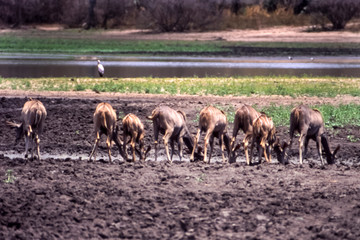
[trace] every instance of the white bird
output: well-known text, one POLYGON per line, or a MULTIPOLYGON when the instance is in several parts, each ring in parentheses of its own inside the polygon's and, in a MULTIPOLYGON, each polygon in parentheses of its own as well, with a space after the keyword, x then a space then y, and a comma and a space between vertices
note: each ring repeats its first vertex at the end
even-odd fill
POLYGON ((102 64, 101 65, 100 60, 97 60, 98 74, 99 72, 100 77, 103 77, 104 73, 104 68, 102 64))
POLYGON ((290 56, 287 58, 290 60, 294 59, 290 56))
POLYGON ((312 57, 309 59, 312 61, 315 59, 312 57))

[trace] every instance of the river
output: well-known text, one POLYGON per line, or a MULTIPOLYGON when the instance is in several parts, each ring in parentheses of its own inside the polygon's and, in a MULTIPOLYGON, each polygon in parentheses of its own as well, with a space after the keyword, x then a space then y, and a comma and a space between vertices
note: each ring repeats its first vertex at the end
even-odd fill
POLYGON ((360 57, 349 57, 345 56, 341 57, 293 57, 291 60, 290 57, 187 57, 164 57, 150 56, 146 57, 142 56, 104 56, 49 54, 0 54, 0 76, 6 78, 71 77, 98 77, 97 70, 97 59, 101 59, 105 69, 105 77, 119 78, 136 77, 191 77, 196 76, 200 77, 213 76, 231 77, 242 76, 275 76, 279 75, 300 76, 308 75, 309 76, 360 77, 360 57))

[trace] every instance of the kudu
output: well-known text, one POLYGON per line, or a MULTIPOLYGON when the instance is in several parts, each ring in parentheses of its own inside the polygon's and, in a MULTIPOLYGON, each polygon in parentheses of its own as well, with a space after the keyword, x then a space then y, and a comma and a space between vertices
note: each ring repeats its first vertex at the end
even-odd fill
MULTIPOLYGON (((233 133, 233 136, 231 142, 232 158, 236 158, 235 153, 236 148, 234 148, 236 138, 237 134, 240 129, 244 132, 245 135, 243 141, 243 145, 247 164, 250 165, 250 161, 248 151, 248 147, 250 139, 252 139, 253 135, 253 128, 254 128, 253 124, 257 118, 259 118, 262 113, 257 112, 254 108, 247 104, 243 104, 242 106, 238 108, 235 114, 233 133)), ((277 137, 273 146, 279 162, 284 164, 288 163, 285 160, 285 154, 286 154, 285 150, 289 145, 283 141, 282 145, 277 137)))
POLYGON ((224 112, 212 106, 207 106, 201 110, 200 114, 199 123, 199 127, 194 141, 194 145, 190 161, 194 161, 194 153, 198 143, 200 136, 202 132, 206 132, 204 140, 204 156, 203 161, 209 164, 212 155, 213 149, 214 137, 217 137, 219 140, 222 156, 223 162, 225 162, 224 149, 224 144, 227 151, 228 156, 230 156, 230 140, 227 134, 227 129, 226 131, 227 123, 227 118, 224 112), (207 147, 210 142, 210 148, 209 159, 207 159, 207 147))
POLYGON ((36 144, 37 152, 38 159, 40 160, 40 147, 39 145, 40 141, 39 136, 42 134, 45 120, 47 116, 47 112, 43 104, 38 100, 33 100, 31 99, 25 103, 22 109, 21 115, 21 119, 22 123, 18 124, 13 122, 7 122, 7 125, 16 129, 16 139, 15 144, 17 144, 20 139, 25 135, 25 157, 27 160, 29 144, 31 144, 32 153, 31 154, 31 158, 34 159, 34 144, 36 144))
POLYGON ((231 141, 231 148, 233 153, 235 151, 234 147, 237 134, 240 129, 244 132, 245 135, 243 141, 243 145, 247 163, 249 166, 250 160, 249 161, 248 147, 249 141, 251 138, 253 134, 253 124, 254 120, 258 118, 261 114, 254 109, 254 108, 249 105, 243 104, 242 106, 238 108, 235 114, 233 133, 231 141))
POLYGON ((293 141, 294 134, 296 131, 300 133, 299 144, 299 154, 300 164, 304 163, 303 162, 303 158, 302 149, 304 146, 304 156, 306 156, 309 139, 313 139, 316 143, 317 148, 320 159, 323 166, 324 164, 322 153, 321 146, 323 146, 325 151, 328 165, 334 163, 336 153, 337 153, 340 148, 339 144, 332 154, 325 134, 325 130, 324 123, 322 115, 319 110, 310 108, 304 105, 300 105, 292 109, 290 116, 290 141, 289 148, 291 149, 293 141))
POLYGON ((186 125, 186 116, 184 112, 180 111, 176 111, 170 107, 164 106, 160 106, 152 111, 152 115, 146 118, 153 121, 154 135, 155 158, 155 162, 157 159, 158 147, 157 149, 159 132, 164 135, 163 138, 164 143, 168 161, 172 163, 172 159, 174 152, 174 141, 178 142, 178 149, 180 161, 183 156, 183 138, 186 134, 190 134, 186 125), (169 150, 168 146, 169 140, 171 145, 172 152, 170 157, 169 150))
POLYGON ((276 130, 273 122, 272 119, 267 116, 263 113, 261 113, 261 115, 256 118, 253 123, 253 126, 252 141, 250 159, 247 163, 250 166, 253 155, 253 150, 255 143, 259 146, 258 147, 259 163, 261 163, 262 155, 263 153, 265 158, 266 162, 270 163, 271 161, 271 149, 278 142, 275 134, 276 130))
POLYGON ((90 162, 93 155, 96 162, 96 150, 97 150, 101 135, 104 134, 107 136, 106 144, 108 152, 110 162, 112 162, 111 155, 111 149, 112 141, 115 142, 119 149, 120 154, 124 159, 124 154, 122 148, 123 145, 121 141, 118 136, 118 128, 116 124, 117 122, 117 118, 116 113, 112 106, 108 103, 103 102, 98 104, 94 113, 93 117, 94 125, 94 129, 96 137, 95 142, 93 148, 89 157, 90 162))
POLYGON ((140 160, 145 161, 147 155, 151 148, 150 145, 146 151, 145 152, 144 145, 144 138, 145 132, 143 123, 140 120, 137 116, 131 113, 129 113, 124 117, 122 121, 123 131, 123 150, 125 157, 126 161, 128 158, 128 156, 126 148, 127 142, 127 137, 130 136, 130 144, 132 152, 133 162, 137 161, 136 160, 135 151, 136 150, 135 145, 137 142, 140 146, 140 160))

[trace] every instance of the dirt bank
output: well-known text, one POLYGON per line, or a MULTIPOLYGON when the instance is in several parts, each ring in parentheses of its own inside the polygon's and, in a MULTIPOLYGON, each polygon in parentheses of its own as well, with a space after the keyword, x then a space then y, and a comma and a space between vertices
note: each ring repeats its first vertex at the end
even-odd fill
POLYGON ((317 42, 322 43, 326 42, 339 43, 360 43, 360 33, 352 31, 332 31, 310 32, 308 26, 299 27, 293 26, 280 26, 278 27, 273 27, 256 30, 248 29, 239 29, 220 31, 197 32, 177 33, 158 33, 147 30, 138 29, 128 30, 112 30, 89 32, 82 30, 77 31, 71 30, 65 30, 53 28, 42 28, 23 30, 18 30, 6 29, 0 30, 0 34, 5 33, 10 33, 21 36, 21 35, 42 36, 48 36, 50 32, 53 37, 68 38, 82 38, 105 39, 132 40, 178 40, 201 41, 229 41, 252 42, 317 42))

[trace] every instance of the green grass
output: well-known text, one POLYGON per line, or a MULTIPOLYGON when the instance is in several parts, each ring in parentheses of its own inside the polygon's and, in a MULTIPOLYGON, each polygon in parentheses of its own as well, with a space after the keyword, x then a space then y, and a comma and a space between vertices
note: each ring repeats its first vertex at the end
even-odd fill
POLYGON ((110 78, 79 78, 73 81, 67 78, 0 78, 0 89, 51 91, 78 91, 91 90, 99 92, 141 93, 160 94, 165 94, 210 95, 225 96, 276 95, 297 97, 300 96, 334 97, 338 95, 343 95, 360 96, 360 79, 356 78, 324 77, 299 77, 275 76, 273 77, 239 77, 235 78, 213 77, 201 78, 197 77, 187 78, 127 78, 114 80, 110 78))
MULTIPOLYGON (((334 97, 338 95, 343 95, 360 96, 360 79, 352 78, 344 78, 322 77, 315 78, 301 77, 289 77, 279 76, 277 77, 258 77, 252 78, 248 77, 228 78, 200 78, 196 77, 190 78, 129 78, 116 80, 108 78, 79 78, 75 79, 63 78, 0 78, 0 89, 15 90, 46 91, 86 91, 134 93, 169 94, 210 95, 227 96, 231 95, 235 96, 262 95, 305 96, 330 97, 334 97)), ((356 104, 350 104, 337 106, 329 105, 325 105, 311 106, 317 108, 322 112, 326 127, 342 127, 347 125, 360 126, 360 105, 356 104)), ((271 105, 260 109, 255 106, 258 111, 263 111, 272 117, 276 126, 288 126, 290 113, 293 106, 275 105, 271 105)), ((230 124, 234 121, 235 108, 232 106, 227 106, 215 105, 226 113, 230 124)))
POLYGON ((19 36, 6 36, 0 36, 0 52, 39 53, 86 54, 129 54, 133 53, 137 54, 168 53, 207 53, 225 51, 222 48, 222 44, 215 42, 202 42, 194 41, 190 42, 186 41, 169 41, 161 40, 155 41, 135 40, 109 40, 87 39, 46 38, 19 36))
MULTIPOLYGON (((360 104, 354 104, 340 105, 336 106, 328 104, 324 104, 320 105, 314 105, 309 107, 315 108, 320 110, 323 116, 324 122, 326 128, 332 128, 350 126, 360 126, 360 108, 360 104)), ((289 127, 290 123, 290 116, 291 110, 296 106, 288 105, 278 105, 272 104, 272 105, 263 107, 253 106, 257 111, 266 113, 270 117, 271 117, 276 127, 282 126, 289 127)), ((232 105, 223 106, 219 105, 215 105, 218 109, 222 110, 226 113, 227 117, 229 123, 234 123, 234 119, 236 110, 232 105)), ((194 119, 194 123, 198 123, 199 119, 199 112, 194 119)), ((358 141, 358 138, 354 138, 349 135, 349 141, 358 141)))
POLYGON ((217 41, 189 41, 167 40, 126 40, 114 39, 109 35, 104 34, 100 31, 96 32, 76 32, 74 29, 54 32, 28 31, 11 32, 0 35, 0 52, 7 53, 17 52, 18 53, 50 53, 73 54, 159 54, 171 55, 174 54, 199 55, 244 55, 249 56, 280 55, 304 55, 303 48, 310 49, 305 55, 356 55, 360 47, 360 43, 316 43, 274 42, 239 42, 217 41), (256 51, 243 51, 250 48, 256 48, 256 51))
POLYGON ((10 170, 7 170, 5 175, 6 177, 7 178, 3 181, 6 183, 15 183, 13 182, 17 179, 16 178, 14 175, 13 170, 9 169, 10 170))
MULTIPOLYGON (((356 104, 351 104, 335 106, 328 104, 323 104, 321 105, 315 105, 310 107, 318 109, 322 114, 324 119, 325 127, 327 128, 342 127, 351 125, 352 126, 360 126, 360 105, 356 104)), ((280 106, 273 105, 261 108, 254 107, 259 111, 263 111, 269 116, 271 116, 276 126, 285 126, 289 127, 290 123, 290 112, 294 106, 280 106)))

